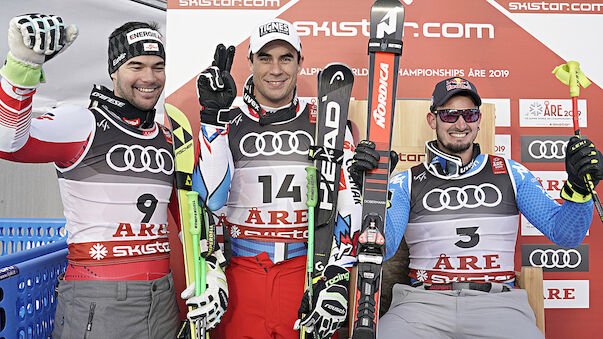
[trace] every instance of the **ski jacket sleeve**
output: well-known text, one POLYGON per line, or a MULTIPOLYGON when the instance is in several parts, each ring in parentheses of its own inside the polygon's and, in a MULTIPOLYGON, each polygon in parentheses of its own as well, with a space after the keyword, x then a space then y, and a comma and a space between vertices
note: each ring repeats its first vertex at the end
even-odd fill
POLYGON ((528 169, 518 162, 508 159, 509 165, 516 188, 516 198, 518 209, 527 219, 531 223, 548 238, 556 244, 565 247, 576 247, 582 242, 591 224, 593 213, 593 204, 592 200, 582 203, 567 201, 560 204, 547 193, 538 180, 528 169))
POLYGON ((411 175, 410 169, 397 174, 390 179, 389 188, 391 195, 390 206, 387 210, 384 234, 386 250, 384 261, 394 256, 401 242, 408 223, 410 210, 410 183, 409 179, 411 175))
POLYGON ((234 164, 228 141, 228 129, 220 129, 213 126, 202 124, 199 135, 199 148, 197 161, 193 174, 193 189, 199 193, 200 197, 211 211, 216 211, 223 207, 226 203, 234 170, 234 164))
POLYGON ((348 170, 354 154, 354 144, 352 134, 349 128, 346 127, 346 132, 344 144, 344 156, 342 166, 342 171, 340 179, 337 206, 337 218, 334 230, 332 250, 329 263, 333 263, 350 269, 356 261, 356 255, 355 251, 357 238, 360 230, 361 222, 361 207, 360 190, 357 184, 354 183, 348 170))
POLYGON ((82 152, 95 126, 94 117, 90 111, 82 107, 67 105, 54 109, 38 118, 32 119, 32 99, 37 89, 16 87, 3 77, 0 81, 0 158, 10 161, 28 163, 40 163, 53 162, 60 167, 65 167, 74 163, 82 152))

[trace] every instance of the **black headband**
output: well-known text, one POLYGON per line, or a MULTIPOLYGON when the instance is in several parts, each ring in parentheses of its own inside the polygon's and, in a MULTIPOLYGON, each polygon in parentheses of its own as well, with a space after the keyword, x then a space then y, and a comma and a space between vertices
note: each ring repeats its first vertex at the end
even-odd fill
POLYGON ((109 74, 114 73, 119 67, 130 59, 142 55, 157 55, 165 60, 165 52, 161 34, 146 23, 137 23, 128 30, 112 34, 109 38, 108 55, 108 68, 109 74))

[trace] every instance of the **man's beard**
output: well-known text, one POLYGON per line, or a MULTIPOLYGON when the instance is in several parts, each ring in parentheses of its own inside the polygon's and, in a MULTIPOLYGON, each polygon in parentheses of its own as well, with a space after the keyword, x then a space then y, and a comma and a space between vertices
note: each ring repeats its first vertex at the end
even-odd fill
POLYGON ((443 146, 448 152, 449 153, 456 154, 461 153, 469 149, 472 144, 471 142, 467 142, 466 144, 454 144, 450 143, 446 144, 439 140, 438 140, 440 145, 444 145, 443 146))
MULTIPOLYGON (((437 133, 437 136, 438 146, 441 147, 441 150, 451 154, 459 154, 467 150, 471 147, 472 143, 472 141, 462 144, 447 143, 442 140, 444 139, 440 137, 439 133, 437 133)), ((469 134, 472 131, 468 131, 469 134)), ((445 132, 443 133, 447 133, 449 132, 445 132)))

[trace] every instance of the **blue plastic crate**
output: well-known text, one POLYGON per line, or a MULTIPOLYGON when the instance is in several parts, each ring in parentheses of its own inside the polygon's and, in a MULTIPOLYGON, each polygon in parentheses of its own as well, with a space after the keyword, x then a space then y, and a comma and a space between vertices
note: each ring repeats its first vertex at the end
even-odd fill
POLYGON ((67 264, 67 245, 63 233, 65 220, 57 219, 0 219, 0 238, 2 253, 0 257, 0 339, 24 338, 49 338, 53 327, 56 302, 54 294, 58 275, 64 272, 67 264))
POLYGON ((0 256, 23 251, 66 238, 66 232, 64 227, 65 223, 65 219, 22 219, 14 218, 12 219, 0 218, 0 256))

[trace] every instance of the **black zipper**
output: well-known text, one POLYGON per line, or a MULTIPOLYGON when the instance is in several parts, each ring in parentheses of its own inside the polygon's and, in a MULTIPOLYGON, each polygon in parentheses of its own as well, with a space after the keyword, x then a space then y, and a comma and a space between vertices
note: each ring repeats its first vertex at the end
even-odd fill
POLYGON ((90 304, 90 308, 88 317, 88 321, 86 327, 86 331, 84 335, 84 339, 87 339, 92 329, 92 324, 95 310, 96 304, 97 303, 93 302, 90 304))

